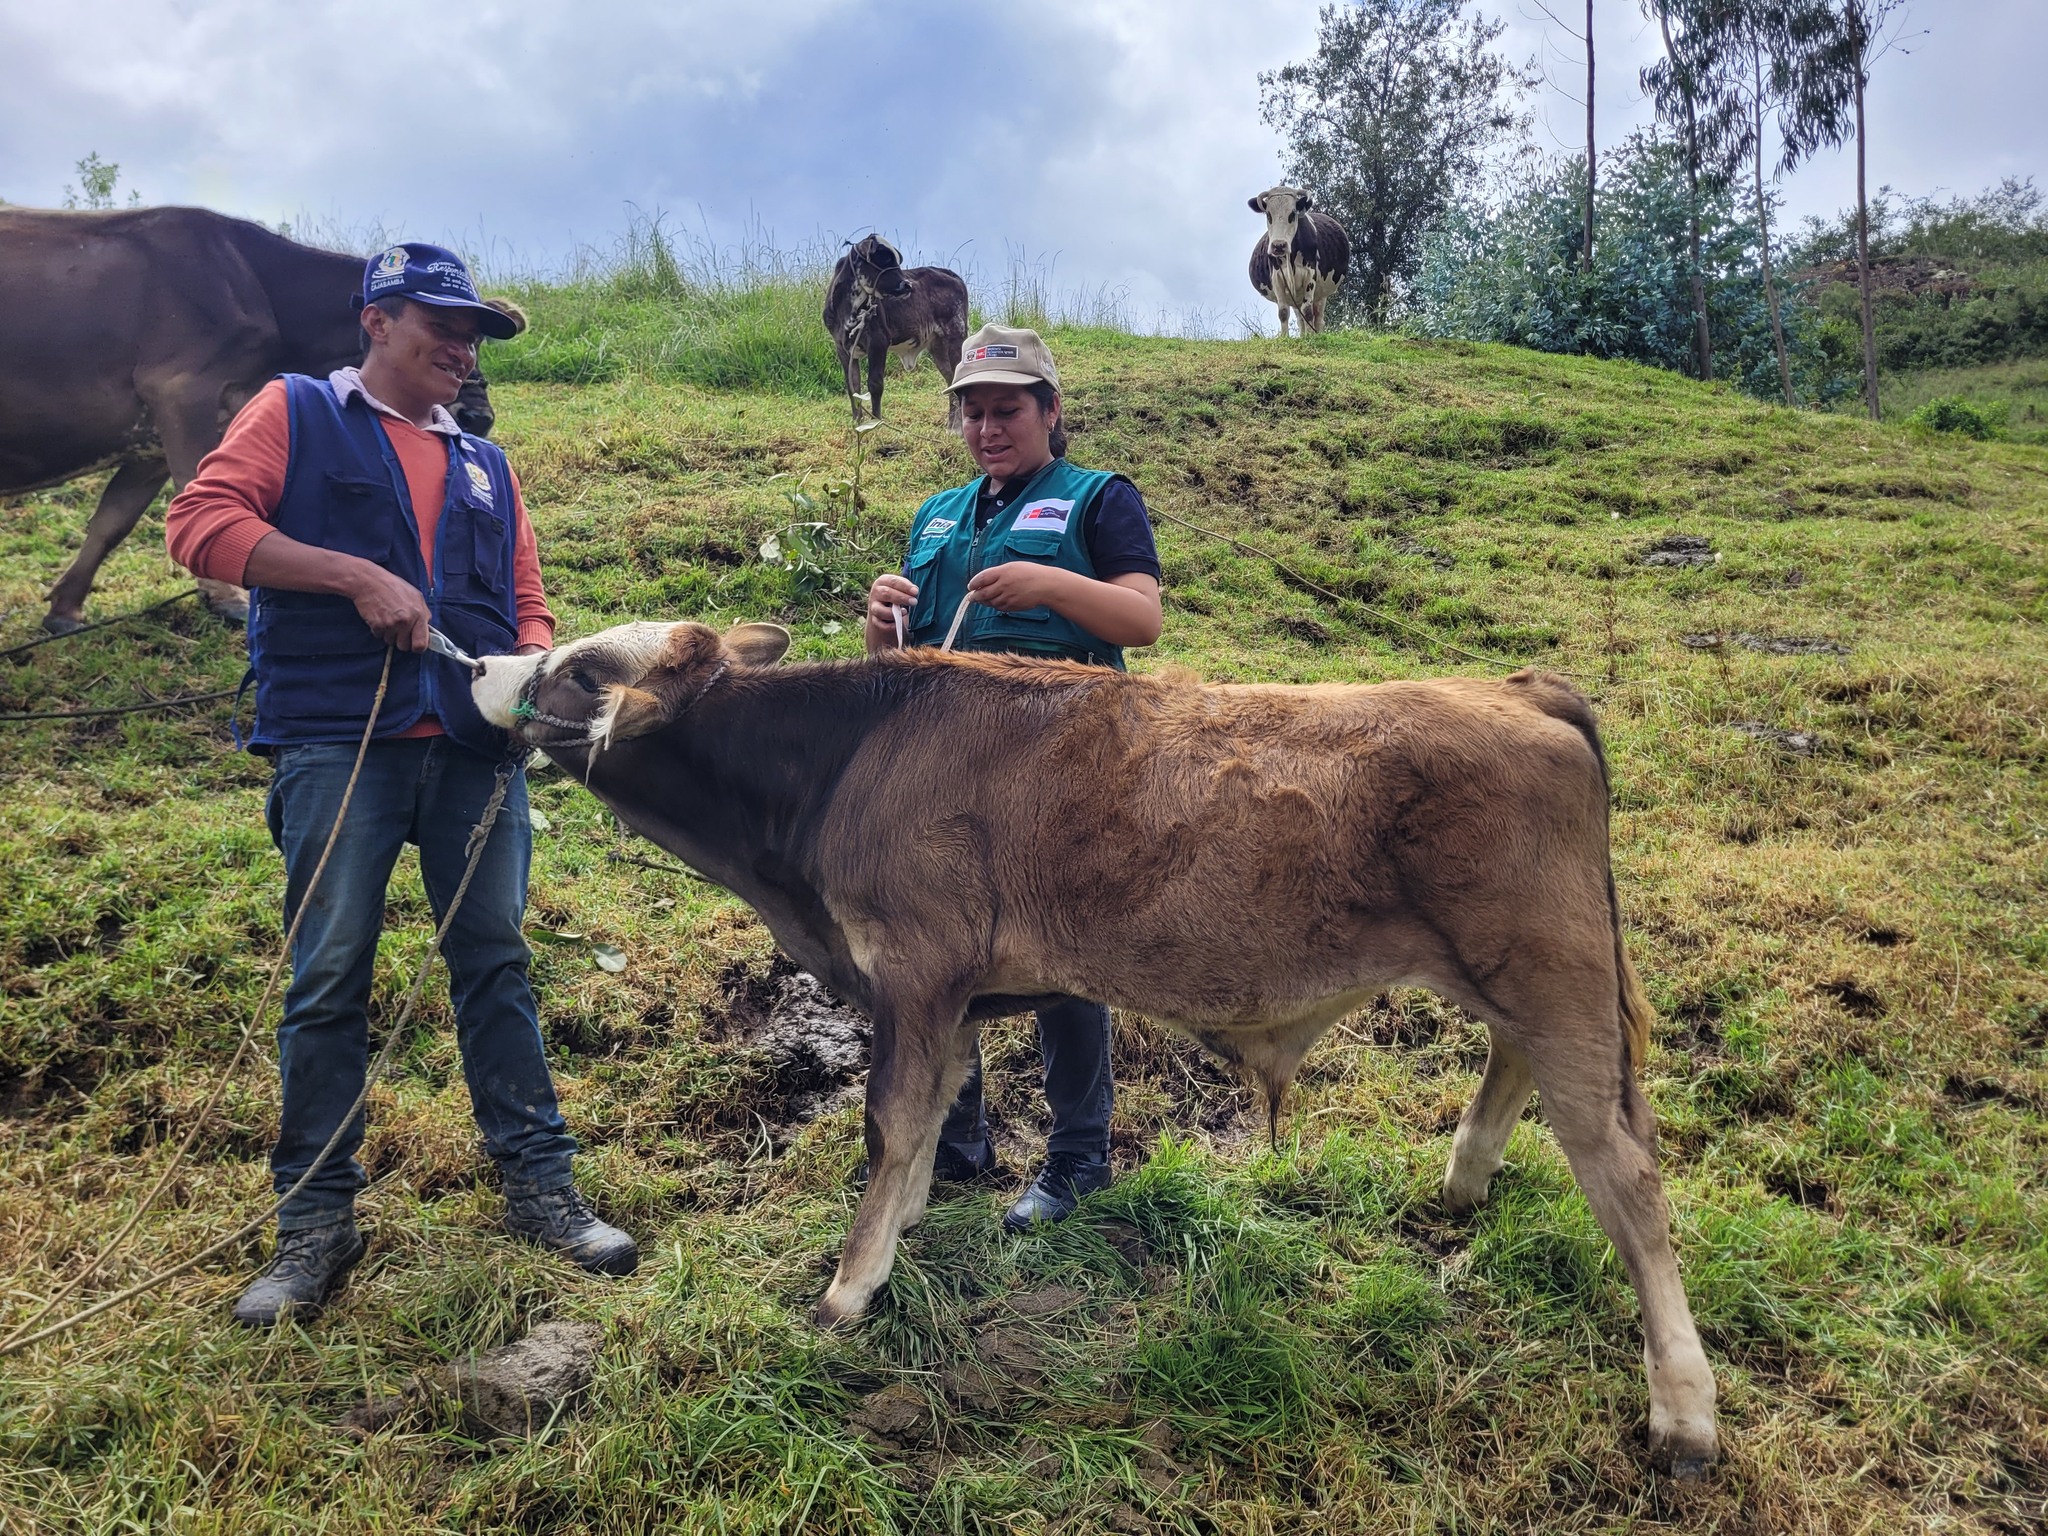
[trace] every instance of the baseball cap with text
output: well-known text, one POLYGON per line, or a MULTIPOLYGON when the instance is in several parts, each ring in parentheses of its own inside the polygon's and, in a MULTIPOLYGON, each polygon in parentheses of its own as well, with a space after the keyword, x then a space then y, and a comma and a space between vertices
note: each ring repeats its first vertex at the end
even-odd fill
POLYGON ((1057 370, 1048 348, 1035 330, 986 324, 968 338, 948 389, 955 391, 981 382, 1026 385, 1042 382, 1051 385, 1056 392, 1060 388, 1057 370))
POLYGON ((428 244, 412 242, 393 245, 367 260, 362 294, 354 301, 357 309, 384 299, 401 298, 442 308, 471 310, 477 314, 483 335, 501 341, 519 334, 520 323, 511 316, 482 302, 465 263, 452 251, 428 244))

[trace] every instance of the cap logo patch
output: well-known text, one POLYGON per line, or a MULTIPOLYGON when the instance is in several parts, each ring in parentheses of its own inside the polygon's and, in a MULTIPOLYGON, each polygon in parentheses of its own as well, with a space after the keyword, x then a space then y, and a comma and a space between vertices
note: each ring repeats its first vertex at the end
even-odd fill
POLYGON ((494 497, 489 476, 481 465, 473 461, 465 460, 465 466, 471 489, 487 507, 493 504, 494 497))
POLYGON ((410 258, 409 252, 405 246, 399 245, 390 248, 383 252, 378 261, 376 271, 379 276, 386 276, 402 273, 410 258))
POLYGON ((991 344, 976 348, 969 357, 973 361, 981 361, 996 358, 1016 358, 1018 354, 1017 346, 1005 344, 991 344))

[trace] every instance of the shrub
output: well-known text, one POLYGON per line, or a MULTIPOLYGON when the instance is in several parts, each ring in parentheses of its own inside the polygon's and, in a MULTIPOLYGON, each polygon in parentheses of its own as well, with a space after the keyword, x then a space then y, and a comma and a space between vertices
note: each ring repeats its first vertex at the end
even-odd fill
POLYGON ((2010 413, 2009 403, 2003 401, 1980 405, 1960 396, 1943 396, 1929 401, 1910 415, 1908 422, 1933 431, 1958 434, 1978 440, 1985 440, 2002 435, 2010 413))
MULTIPOLYGON (((1591 271, 1579 269, 1585 171, 1582 158, 1535 166, 1497 209, 1463 208, 1446 217, 1431 236, 1409 300, 1408 325, 1423 335, 1511 343, 1544 351, 1631 360, 1677 371, 1691 371, 1695 322, 1689 287, 1688 192, 1677 148, 1652 133, 1638 133, 1605 159, 1591 271)), ((1757 259, 1757 231, 1728 190, 1703 187, 1701 264, 1705 274, 1717 374, 1764 398, 1780 393, 1766 301, 1757 259)), ((1852 382, 1846 359, 1819 331, 1819 318, 1794 285, 1780 283, 1781 306, 1796 393, 1807 402, 1837 398, 1852 382)))

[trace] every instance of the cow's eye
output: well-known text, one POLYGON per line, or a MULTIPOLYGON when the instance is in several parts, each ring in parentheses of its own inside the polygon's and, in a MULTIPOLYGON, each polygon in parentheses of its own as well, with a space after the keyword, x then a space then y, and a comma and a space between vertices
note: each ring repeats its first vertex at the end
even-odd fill
POLYGON ((599 684, 584 671, 580 669, 572 669, 569 675, 571 681, 585 692, 594 694, 599 691, 599 684))

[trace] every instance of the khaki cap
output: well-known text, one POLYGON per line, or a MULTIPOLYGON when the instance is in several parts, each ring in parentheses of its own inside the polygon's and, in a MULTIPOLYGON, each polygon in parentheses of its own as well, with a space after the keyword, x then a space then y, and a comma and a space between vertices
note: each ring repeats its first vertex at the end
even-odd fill
POLYGON ((1042 382, 1059 389, 1058 373, 1048 347, 1034 330, 986 324, 968 338, 949 387, 952 392, 980 383, 1027 385, 1042 382))

